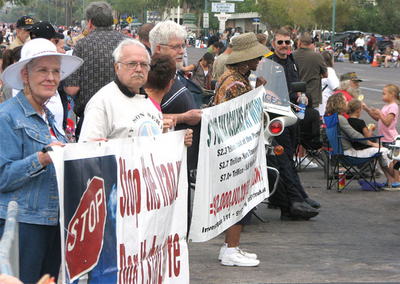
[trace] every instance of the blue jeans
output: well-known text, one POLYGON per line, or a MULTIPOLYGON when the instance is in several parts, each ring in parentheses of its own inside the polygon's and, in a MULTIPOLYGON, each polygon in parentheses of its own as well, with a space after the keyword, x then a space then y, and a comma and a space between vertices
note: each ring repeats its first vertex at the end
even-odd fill
MULTIPOLYGON (((60 229, 59 225, 55 226, 39 225, 23 223, 19 223, 19 262, 20 280, 24 283, 36 283, 45 274, 49 274, 57 279, 61 262, 61 250, 60 229)), ((3 235, 5 220, 0 218, 0 236, 3 235)))

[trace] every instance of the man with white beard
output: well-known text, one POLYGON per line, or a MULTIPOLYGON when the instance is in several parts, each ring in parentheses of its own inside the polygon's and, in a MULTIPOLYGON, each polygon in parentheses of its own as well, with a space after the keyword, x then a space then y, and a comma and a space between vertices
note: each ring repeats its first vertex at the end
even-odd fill
POLYGON ((356 73, 354 72, 347 72, 349 73, 342 74, 340 78, 340 83, 339 90, 334 93, 340 92, 344 95, 347 101, 349 101, 352 99, 357 99, 360 94, 360 82, 362 82, 362 80, 358 78, 356 73))
MULTIPOLYGON (((194 99, 191 92, 194 88, 199 88, 196 84, 185 78, 177 71, 174 81, 169 92, 165 94, 161 102, 161 109, 163 114, 174 114, 177 119, 176 130, 185 129, 193 129, 193 141, 192 146, 188 148, 187 163, 188 170, 196 169, 197 165, 198 153, 200 130, 201 110, 197 109, 194 99)), ((185 50, 187 33, 183 27, 172 21, 165 21, 157 24, 149 33, 149 40, 151 47, 152 54, 160 53, 171 56, 175 61, 177 70, 183 67, 184 55, 185 50)))

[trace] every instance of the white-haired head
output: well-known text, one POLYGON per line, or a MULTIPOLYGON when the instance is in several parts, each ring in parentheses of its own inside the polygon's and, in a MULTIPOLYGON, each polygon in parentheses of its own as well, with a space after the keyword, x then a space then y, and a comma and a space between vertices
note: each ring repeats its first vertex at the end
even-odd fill
POLYGON ((114 50, 113 55, 114 61, 117 62, 121 61, 122 55, 123 57, 122 51, 124 47, 129 46, 137 46, 144 49, 146 52, 148 56, 148 61, 150 65, 151 60, 150 56, 147 51, 144 45, 140 42, 138 40, 127 38, 120 42, 116 49, 114 50))
POLYGON ((168 44, 171 39, 181 39, 185 40, 187 36, 187 32, 184 28, 173 21, 165 21, 157 24, 150 32, 149 36, 149 40, 151 47, 151 48, 153 55, 156 51, 156 48, 157 44, 168 44))

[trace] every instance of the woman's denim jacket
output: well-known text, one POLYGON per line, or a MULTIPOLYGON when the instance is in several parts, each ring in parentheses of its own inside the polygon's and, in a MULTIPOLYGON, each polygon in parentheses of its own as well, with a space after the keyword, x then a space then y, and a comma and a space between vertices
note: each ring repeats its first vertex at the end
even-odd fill
POLYGON ((43 225, 58 225, 58 211, 59 205, 58 192, 55 169, 51 163, 45 167, 41 166, 38 157, 38 152, 52 142, 49 126, 52 128, 59 141, 66 143, 65 137, 60 134, 54 126, 54 115, 49 111, 47 111, 47 118, 49 125, 42 119, 21 91, 17 96, 7 101, 0 105, 0 218, 5 220, 6 216, 8 203, 13 200, 17 201, 19 206, 19 222, 43 225))

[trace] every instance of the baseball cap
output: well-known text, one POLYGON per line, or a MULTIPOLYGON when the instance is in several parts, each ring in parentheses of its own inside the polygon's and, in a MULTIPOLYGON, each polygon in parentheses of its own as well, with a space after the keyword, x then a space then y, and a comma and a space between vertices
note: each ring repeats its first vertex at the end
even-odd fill
POLYGON ((50 40, 54 38, 64 39, 64 35, 60 33, 57 33, 54 28, 49 22, 45 21, 42 21, 35 23, 30 30, 30 35, 32 39, 35 38, 44 38, 50 40))
POLYGON ((342 74, 340 77, 340 81, 344 81, 349 80, 355 81, 362 82, 362 80, 358 78, 356 73, 354 72, 347 72, 349 73, 342 74))
POLYGON ((16 26, 18 28, 22 28, 28 30, 30 30, 34 24, 34 20, 29 16, 25 15, 18 19, 16 26))

